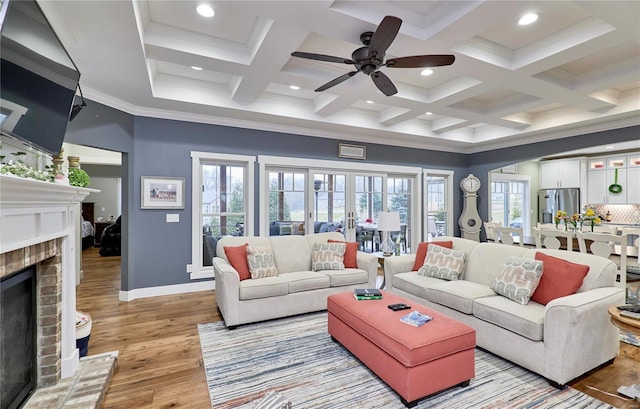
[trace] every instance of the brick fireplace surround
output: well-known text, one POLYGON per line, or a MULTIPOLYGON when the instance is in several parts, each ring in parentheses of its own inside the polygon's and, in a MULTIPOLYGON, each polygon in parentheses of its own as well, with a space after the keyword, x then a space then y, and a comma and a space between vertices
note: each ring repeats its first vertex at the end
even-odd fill
POLYGON ((0 254, 0 279, 10 275, 24 268, 35 264, 37 273, 36 295, 37 315, 38 319, 37 328, 37 387, 44 387, 55 385, 61 378, 61 356, 60 341, 61 329, 62 280, 61 245, 62 239, 54 239, 48 241, 0 254))
POLYGON ((36 265, 37 371, 36 390, 25 407, 58 407, 89 408, 98 407, 114 368, 117 352, 87 357, 80 360, 75 338, 76 287, 80 279, 81 241, 80 236, 81 212, 80 202, 89 194, 98 190, 60 185, 52 183, 19 178, 7 175, 0 175, 0 279, 32 265, 36 265))

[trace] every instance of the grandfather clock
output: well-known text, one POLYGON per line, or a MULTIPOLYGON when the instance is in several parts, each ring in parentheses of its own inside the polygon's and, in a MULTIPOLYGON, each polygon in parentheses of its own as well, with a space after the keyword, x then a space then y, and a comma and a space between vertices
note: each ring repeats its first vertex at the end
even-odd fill
POLYGON ((477 192, 480 187, 480 180, 472 174, 470 174, 461 181, 460 186, 463 192, 463 208, 462 213, 459 219, 459 224, 463 238, 479 241, 480 239, 481 221, 477 206, 477 192))

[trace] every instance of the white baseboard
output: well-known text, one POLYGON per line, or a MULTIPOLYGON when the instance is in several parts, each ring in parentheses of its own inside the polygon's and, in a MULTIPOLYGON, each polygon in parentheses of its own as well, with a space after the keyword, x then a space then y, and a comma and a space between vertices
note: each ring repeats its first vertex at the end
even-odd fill
POLYGON ((154 287, 140 288, 128 291, 119 291, 119 300, 128 302, 136 299, 179 294, 202 291, 215 290, 215 280, 201 282, 181 284, 154 287))

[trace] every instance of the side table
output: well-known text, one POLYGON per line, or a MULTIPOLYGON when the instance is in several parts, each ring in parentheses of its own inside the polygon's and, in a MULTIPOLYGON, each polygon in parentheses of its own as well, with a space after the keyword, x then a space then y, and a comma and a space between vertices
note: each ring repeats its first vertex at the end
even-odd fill
POLYGON ((373 255, 377 257, 379 265, 382 267, 383 271, 383 280, 380 289, 384 289, 386 284, 386 279, 384 273, 384 263, 386 258, 395 256, 393 254, 388 256, 384 256, 383 252, 379 251, 380 252, 376 252, 370 253, 373 255))
MULTIPOLYGON (((611 306, 608 310, 612 324, 621 329, 640 336, 640 320, 638 320, 621 316, 619 311, 616 306, 611 306)), ((617 392, 622 395, 630 398, 640 400, 640 384, 636 384, 629 386, 622 386, 617 389, 617 392)))

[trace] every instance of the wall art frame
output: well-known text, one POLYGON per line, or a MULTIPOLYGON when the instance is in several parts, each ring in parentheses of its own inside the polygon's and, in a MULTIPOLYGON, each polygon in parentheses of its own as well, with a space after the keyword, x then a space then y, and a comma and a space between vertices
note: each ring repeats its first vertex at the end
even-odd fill
POLYGON ((185 205, 185 177, 171 177, 141 176, 141 209, 184 209, 185 205))

